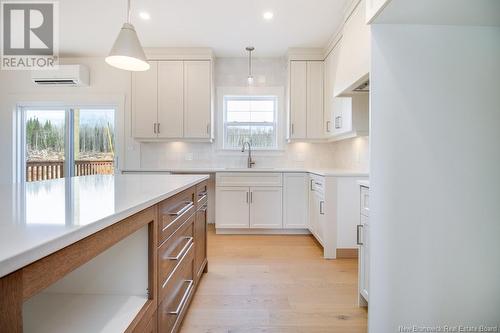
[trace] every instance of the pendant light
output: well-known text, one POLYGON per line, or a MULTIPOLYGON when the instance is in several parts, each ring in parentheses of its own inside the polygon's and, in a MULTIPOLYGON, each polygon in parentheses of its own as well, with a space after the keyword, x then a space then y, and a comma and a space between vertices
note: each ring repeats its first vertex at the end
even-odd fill
POLYGON ((248 74, 247 81, 249 85, 252 85, 254 82, 254 78, 252 74, 252 57, 251 59, 252 52, 255 48, 253 46, 250 46, 246 47, 246 52, 247 50, 249 55, 248 66, 248 74))
POLYGON ((130 0, 128 0, 127 15, 127 22, 123 24, 119 34, 112 48, 108 57, 104 60, 110 65, 117 68, 130 71, 144 71, 149 70, 150 66, 147 60, 143 49, 137 36, 134 26, 130 23, 131 19, 131 11, 130 0))

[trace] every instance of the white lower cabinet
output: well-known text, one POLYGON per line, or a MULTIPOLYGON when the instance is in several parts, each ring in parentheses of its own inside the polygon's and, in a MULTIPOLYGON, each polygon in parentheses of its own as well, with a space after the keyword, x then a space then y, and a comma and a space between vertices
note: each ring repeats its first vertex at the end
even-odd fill
POLYGON ((361 222, 360 237, 361 241, 360 245, 359 278, 359 291, 361 296, 368 302, 369 296, 369 259, 370 255, 369 244, 369 228, 368 217, 361 215, 361 222))
POLYGON ((325 201, 324 192, 321 190, 324 186, 324 182, 318 181, 318 177, 311 177, 310 182, 309 207, 309 228, 312 234, 313 234, 320 244, 324 246, 325 223, 326 223, 325 217, 325 213, 324 209, 325 201))
POLYGON ((278 229, 283 227, 282 222, 282 187, 250 187, 250 228, 267 228, 278 229))
POLYGON ((217 187, 216 192, 216 224, 217 228, 249 228, 249 187, 217 187))
POLYGON ((357 227, 357 244, 359 245, 358 278, 359 304, 361 306, 367 306, 369 299, 369 288, 370 244, 370 237, 369 239, 370 229, 368 211, 369 210, 368 201, 369 190, 367 187, 361 186, 361 197, 360 201, 361 205, 360 213, 360 223, 357 227))
POLYGON ((286 229, 306 229, 310 226, 308 222, 309 218, 308 214, 309 208, 309 175, 306 173, 285 173, 283 177, 284 186, 283 191, 283 227, 286 229))
POLYGON ((237 173, 217 173, 216 178, 216 229, 280 229, 283 227, 282 213, 282 175, 278 173, 263 173, 259 174, 237 173), (272 184, 276 186, 266 186, 272 184))

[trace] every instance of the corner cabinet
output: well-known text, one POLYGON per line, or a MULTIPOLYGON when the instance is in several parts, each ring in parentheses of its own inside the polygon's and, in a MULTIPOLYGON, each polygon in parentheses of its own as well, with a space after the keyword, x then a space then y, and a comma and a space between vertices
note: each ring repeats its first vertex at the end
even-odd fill
POLYGON ((323 61, 313 61, 291 60, 289 63, 289 120, 288 139, 323 139, 323 108, 324 76, 323 61))
POLYGON ((283 227, 286 229, 307 229, 309 219, 308 212, 309 190, 308 186, 309 182, 309 175, 306 173, 285 173, 283 176, 284 187, 283 192, 283 227))
POLYGON ((213 137, 212 122, 213 116, 212 97, 213 93, 212 74, 212 60, 155 60, 150 62, 150 70, 143 72, 133 72, 132 77, 132 120, 133 136, 138 140, 166 140, 173 139, 178 140, 211 141, 213 137))

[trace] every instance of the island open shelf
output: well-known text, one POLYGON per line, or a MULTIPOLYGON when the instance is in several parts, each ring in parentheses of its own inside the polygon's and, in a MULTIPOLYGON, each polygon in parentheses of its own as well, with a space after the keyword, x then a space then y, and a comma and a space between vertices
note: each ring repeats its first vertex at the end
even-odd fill
POLYGON ((24 332, 42 333, 87 332, 125 332, 148 301, 148 250, 149 246, 148 225, 143 227, 120 241, 85 264, 76 269, 23 303, 23 326, 24 332))

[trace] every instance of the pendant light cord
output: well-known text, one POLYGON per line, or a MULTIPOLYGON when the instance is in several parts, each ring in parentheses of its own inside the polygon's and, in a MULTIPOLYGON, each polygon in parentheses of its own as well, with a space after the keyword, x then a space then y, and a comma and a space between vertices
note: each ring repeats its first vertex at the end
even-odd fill
POLYGON ((127 10, 127 23, 131 24, 131 0, 127 0, 127 5, 128 3, 127 10))
POLYGON ((249 50, 249 77, 253 76, 252 75, 252 62, 251 60, 252 52, 253 51, 249 50))

